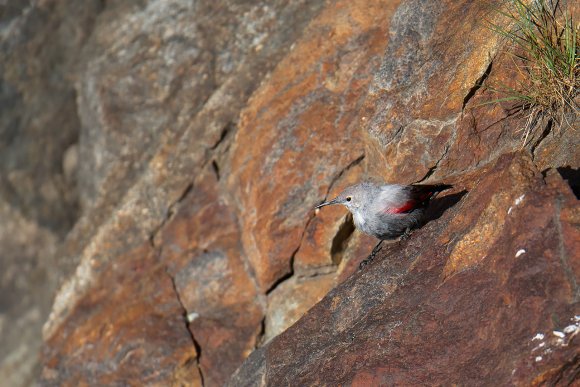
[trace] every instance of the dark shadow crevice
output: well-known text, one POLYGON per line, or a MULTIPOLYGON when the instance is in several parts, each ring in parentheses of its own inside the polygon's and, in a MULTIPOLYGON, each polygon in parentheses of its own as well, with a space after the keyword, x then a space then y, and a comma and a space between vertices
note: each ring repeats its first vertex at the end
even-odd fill
POLYGON ((343 256, 346 249, 353 233, 354 233, 355 228, 352 217, 350 213, 345 216, 343 223, 340 226, 332 242, 330 254, 331 254, 331 259, 334 265, 338 266, 342 261, 343 256))
POLYGON ((304 233, 308 226, 312 218, 310 218, 307 224, 304 228, 302 236, 301 235, 299 246, 295 249, 291 255, 289 264, 290 268, 289 272, 288 272, 279 278, 266 290, 265 295, 267 296, 275 290, 279 286, 284 282, 294 276, 294 264, 295 256, 299 250, 301 246, 304 233))
POLYGON ((263 345, 266 327, 266 317, 264 316, 261 321, 260 324, 260 328, 255 338, 254 349, 255 350, 262 346, 263 345))
POLYGON ((186 330, 187 331, 197 355, 196 365, 201 379, 202 387, 204 386, 204 381, 203 372, 201 367, 201 363, 202 349, 201 347, 195 338, 193 333, 189 327, 188 312, 185 306, 182 301, 176 285, 174 277, 170 273, 166 268, 166 273, 170 279, 172 286, 173 291, 175 295, 176 299, 180 306, 182 310, 181 316, 186 330))
POLYGON ((413 183, 415 184, 422 183, 432 176, 439 166, 442 160, 448 155, 450 148, 450 144, 447 144, 445 147, 442 155, 420 180, 419 180, 413 183))
POLYGON ((211 164, 212 168, 213 171, 215 175, 217 180, 219 181, 221 176, 220 175, 220 168, 216 160, 212 160, 211 164))
MULTIPOLYGON (((550 133, 552 129, 554 124, 553 120, 549 119, 543 130, 536 140, 530 147, 530 152, 532 156, 532 160, 535 160, 535 154, 536 150, 541 144, 544 139, 547 138, 548 134, 550 133)), ((534 130, 533 126, 531 129, 531 134, 533 134, 534 130)), ((533 125, 538 125, 538 123, 534 123, 533 125)))
POLYGON ((451 194, 441 197, 436 197, 430 201, 425 214, 424 220, 424 224, 439 219, 446 211, 454 206, 461 201, 462 198, 467 194, 468 190, 464 190, 459 192, 451 194))
MULTIPOLYGON (((278 279, 266 290, 265 295, 268 295, 284 282, 294 276, 295 272, 294 267, 294 263, 295 257, 301 246, 306 232, 310 224, 314 218, 314 211, 309 212, 309 217, 304 227, 303 227, 298 246, 291 255, 290 260, 290 268, 289 272, 285 274, 278 279)), ((332 180, 328 187, 327 191, 325 195, 325 199, 327 198, 334 185, 348 170, 361 163, 365 156, 364 153, 358 157, 352 161, 337 174, 332 180)))
POLYGON ((470 89, 466 95, 463 100, 462 107, 462 111, 464 111, 469 101, 474 97, 477 92, 483 85, 483 84, 490 74, 492 69, 493 61, 490 61, 489 65, 488 66, 480 78, 475 82, 474 86, 470 89))
POLYGON ((234 133, 236 130, 235 125, 233 122, 229 122, 222 130, 219 138, 210 148, 212 151, 218 148, 219 145, 223 143, 228 136, 229 133, 234 133))
POLYGON ((575 169, 569 166, 561 167, 556 168, 558 172, 564 180, 570 187, 576 198, 576 199, 580 199, 580 168, 575 169))
POLYGON ((149 234, 149 242, 152 248, 156 247, 155 243, 155 239, 157 235, 164 227, 167 223, 171 219, 175 212, 176 207, 184 200, 193 189, 193 183, 189 183, 182 192, 178 199, 176 200, 168 206, 166 214, 159 225, 149 234))

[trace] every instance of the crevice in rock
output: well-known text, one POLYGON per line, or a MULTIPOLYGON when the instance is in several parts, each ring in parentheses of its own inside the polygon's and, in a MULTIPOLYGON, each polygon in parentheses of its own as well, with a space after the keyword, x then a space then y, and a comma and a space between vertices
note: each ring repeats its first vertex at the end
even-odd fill
MULTIPOLYGON (((290 271, 275 281, 269 289, 265 293, 266 297, 268 295, 284 282, 294 276, 295 273, 294 266, 295 257, 301 246, 307 229, 314 218, 314 213, 311 211, 309 217, 302 231, 297 248, 292 252, 290 259, 290 271)), ((350 169, 357 165, 364 159, 365 155, 363 154, 352 161, 335 176, 330 183, 326 193, 325 198, 327 197, 335 183, 350 169)))
MULTIPOLYGON (((212 157, 216 151, 218 153, 218 148, 230 137, 229 134, 235 132, 236 124, 232 120, 224 126, 217 142, 209 148, 210 153, 203 162, 200 169, 203 170, 209 163, 217 179, 220 180, 221 176, 220 168, 215 158, 212 157)), ((177 200, 169 205, 165 216, 160 223, 151 233, 149 237, 150 245, 155 248, 155 237, 159 232, 172 217, 174 215, 176 206, 185 199, 192 190, 195 182, 191 181, 187 186, 177 200)))
POLYGON ((187 332, 191 340, 193 346, 197 354, 197 366, 200 376, 202 387, 204 386, 204 380, 203 373, 202 369, 200 365, 202 353, 202 350, 199 344, 196 340, 192 332, 189 328, 189 324, 187 316, 188 312, 183 303, 179 294, 175 281, 174 277, 170 273, 167 267, 165 271, 171 281, 172 288, 176 298, 182 310, 182 316, 184 325, 187 332))
POLYGON ((539 136, 537 140, 531 145, 530 150, 532 161, 535 161, 536 157, 535 153, 543 141, 548 135, 551 131, 553 126, 553 120, 549 119, 547 123, 542 132, 539 136))
POLYGON ((254 350, 259 348, 263 343, 265 333, 266 325, 266 316, 264 316, 261 321, 260 324, 260 329, 256 335, 254 347, 254 350))
POLYGON ((577 302, 580 300, 580 289, 577 280, 573 271, 569 264, 567 256, 562 233, 561 216, 562 199, 560 196, 556 199, 555 208, 556 212, 554 221, 556 225, 556 231, 558 235, 558 245, 560 261, 565 274, 572 289, 573 293, 574 301, 577 302))
POLYGON ((450 144, 447 144, 444 150, 442 155, 436 162, 434 166, 432 166, 422 178, 414 183, 415 184, 421 183, 425 181, 430 177, 432 176, 439 166, 440 162, 446 157, 448 153, 450 148, 450 144))
POLYGON ((570 187, 577 199, 580 199, 580 168, 575 169, 569 166, 564 167, 560 167, 556 168, 558 172, 564 180, 570 187))
POLYGON ((560 367, 557 372, 551 378, 550 383, 545 384, 553 386, 566 385, 572 385, 575 379, 576 381, 580 375, 580 355, 576 355, 573 359, 567 362, 560 367))
POLYGON ((188 194, 192 191, 193 187, 193 183, 189 183, 183 191, 179 197, 179 198, 169 205, 165 215, 160 224, 150 233, 149 238, 150 245, 155 249, 155 238, 159 232, 172 217, 174 215, 176 206, 186 198, 188 194))
POLYGON ((292 252, 290 259, 290 269, 289 273, 285 274, 276 281, 273 284, 265 293, 266 296, 270 294, 273 291, 281 284, 292 277, 295 272, 294 265, 295 257, 301 246, 303 242, 304 236, 310 224, 314 218, 314 213, 313 215, 312 211, 302 231, 297 248, 292 252))
POLYGON ((211 161, 212 169, 215 175, 217 180, 220 180, 220 169, 218 164, 215 159, 211 161))
POLYGON ((402 126, 404 125, 402 125, 398 127, 392 137, 383 147, 385 149, 392 143, 395 141, 400 139, 401 138, 404 131, 408 126, 408 125, 402 126))
POLYGON ((467 104, 473 97, 476 93, 483 85, 483 84, 490 74, 492 69, 493 61, 494 60, 490 60, 490 62, 488 66, 480 78, 475 82, 474 86, 470 89, 466 95, 463 100, 462 107, 461 111, 463 112, 464 111, 467 104))
POLYGON ((220 144, 224 142, 224 141, 227 137, 229 133, 231 133, 235 131, 234 129, 235 125, 233 122, 230 122, 226 125, 225 125, 221 132, 220 137, 217 142, 212 145, 209 149, 211 150, 215 150, 220 144))
POLYGON ((330 254, 332 262, 337 266, 342 262, 342 259, 351 237, 355 229, 354 223, 353 222, 352 215, 349 213, 345 218, 343 222, 339 227, 338 231, 332 241, 330 254))
POLYGON ((312 218, 310 218, 305 226, 298 246, 291 255, 290 260, 290 271, 279 278, 271 285, 269 289, 266 290, 265 295, 267 296, 275 290, 279 286, 284 282, 289 279, 294 275, 294 264, 295 256, 299 250, 301 246, 303 237, 306 229, 312 218))
POLYGON ((337 266, 333 264, 332 265, 320 266, 315 268, 309 269, 305 269, 301 270, 299 274, 297 272, 296 277, 298 281, 308 279, 330 275, 334 275, 337 270, 337 266))

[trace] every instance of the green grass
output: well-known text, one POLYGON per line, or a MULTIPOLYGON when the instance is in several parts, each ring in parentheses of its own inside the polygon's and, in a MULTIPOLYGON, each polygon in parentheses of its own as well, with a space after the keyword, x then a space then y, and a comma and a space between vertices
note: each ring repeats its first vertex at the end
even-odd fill
POLYGON ((580 32, 580 25, 574 23, 571 16, 558 0, 505 0, 496 10, 498 18, 507 21, 507 27, 493 22, 487 23, 490 29, 504 38, 508 44, 508 51, 512 56, 512 62, 520 76, 513 87, 504 84, 487 86, 488 89, 498 94, 498 98, 488 103, 496 103, 511 101, 529 116, 523 132, 523 147, 526 143, 536 124, 546 118, 553 122, 555 129, 574 128, 578 113, 578 97, 580 86, 580 63, 578 43, 580 32))

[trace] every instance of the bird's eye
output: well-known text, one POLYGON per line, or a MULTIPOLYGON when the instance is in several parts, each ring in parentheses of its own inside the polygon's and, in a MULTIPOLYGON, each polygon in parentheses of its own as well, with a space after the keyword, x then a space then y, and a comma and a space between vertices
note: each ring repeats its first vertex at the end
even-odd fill
POLYGON ((346 197, 346 201, 350 202, 352 199, 352 197, 348 196, 350 197, 346 197))

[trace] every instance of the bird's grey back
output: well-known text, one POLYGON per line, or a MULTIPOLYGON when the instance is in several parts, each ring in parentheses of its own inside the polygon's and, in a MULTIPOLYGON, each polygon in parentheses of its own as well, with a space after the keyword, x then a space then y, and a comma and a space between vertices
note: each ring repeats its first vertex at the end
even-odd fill
POLYGON ((411 194, 406 186, 391 184, 379 186, 372 184, 373 188, 369 187, 369 191, 373 191, 372 199, 367 201, 365 205, 362 209, 366 222, 358 227, 364 232, 380 239, 391 239, 396 238, 403 234, 407 229, 411 229, 418 226, 425 210, 420 208, 407 213, 390 213, 388 209, 394 209, 402 206, 411 199, 411 194))

